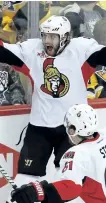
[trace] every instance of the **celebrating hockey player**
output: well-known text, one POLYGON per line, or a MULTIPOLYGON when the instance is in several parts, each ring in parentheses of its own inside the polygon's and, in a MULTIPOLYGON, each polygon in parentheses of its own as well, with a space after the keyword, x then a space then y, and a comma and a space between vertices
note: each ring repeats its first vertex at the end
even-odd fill
POLYGON ((20 185, 23 179, 23 183, 27 183, 37 178, 46 174, 46 166, 53 150, 54 149, 55 158, 54 163, 56 167, 59 167, 60 159, 66 150, 70 148, 69 140, 63 124, 64 116, 70 105, 77 103, 79 104, 83 103, 87 103, 87 98, 86 85, 89 78, 94 71, 97 65, 102 65, 106 66, 106 47, 97 43, 94 39, 87 39, 82 37, 73 39, 70 39, 71 25, 67 18, 62 16, 53 16, 41 24, 40 29, 41 35, 41 39, 30 39, 22 43, 15 44, 11 44, 0 42, 0 62, 7 63, 11 65, 18 66, 20 71, 31 76, 34 82, 34 89, 32 99, 32 105, 30 119, 26 133, 18 164, 18 174, 16 178, 16 183, 20 185), (84 62, 89 64, 88 69, 83 66, 84 62))
POLYGON ((106 203, 106 135, 100 134, 97 129, 98 123, 98 119, 96 111, 93 108, 86 104, 81 104, 79 105, 75 105, 71 106, 66 114, 64 121, 67 133, 69 138, 76 146, 70 148, 63 156, 60 162, 60 171, 58 171, 58 178, 57 182, 49 183, 46 181, 39 182, 37 181, 24 185, 17 189, 12 192, 12 202, 16 201, 18 203, 32 203, 41 201, 43 203, 62 203, 66 201, 73 200, 72 203, 97 203, 95 202, 102 203, 106 203))

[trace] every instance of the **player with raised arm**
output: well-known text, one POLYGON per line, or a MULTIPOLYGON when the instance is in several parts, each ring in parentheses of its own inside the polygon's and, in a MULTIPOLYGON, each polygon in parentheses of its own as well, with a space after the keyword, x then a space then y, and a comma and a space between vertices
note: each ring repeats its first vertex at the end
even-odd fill
POLYGON ((49 183, 46 181, 39 182, 35 181, 35 182, 24 185, 17 189, 12 192, 12 202, 16 201, 18 203, 32 203, 41 201, 43 203, 61 203, 72 200, 73 203, 104 203, 106 202, 106 135, 102 133, 98 132, 97 128, 98 126, 98 121, 97 112, 93 108, 86 104, 81 104, 79 105, 74 105, 70 107, 65 117, 64 122, 69 139, 76 145, 67 151, 66 151, 62 158, 60 162, 60 169, 58 172, 58 177, 56 182, 49 183))
POLYGON ((60 159, 66 150, 68 150, 70 146, 67 133, 63 124, 64 115, 70 106, 76 103, 87 103, 87 98, 86 85, 89 78, 94 71, 97 65, 102 65, 106 66, 106 47, 97 43, 94 39, 87 39, 82 37, 73 39, 70 39, 71 25, 67 18, 62 16, 53 16, 40 25, 40 29, 41 35, 41 39, 30 39, 26 41, 21 43, 13 44, 3 43, 1 40, 0 47, 0 62, 7 63, 11 65, 18 66, 20 71, 26 74, 30 74, 34 82, 34 89, 32 99, 32 105, 29 124, 26 133, 18 164, 18 174, 16 178, 20 186, 23 179, 23 183, 27 183, 32 180, 34 180, 35 176, 38 178, 46 174, 46 166, 53 149, 54 148, 55 159, 54 163, 56 167, 59 167, 59 163, 60 159), (83 66, 84 62, 89 64, 88 69, 83 66))

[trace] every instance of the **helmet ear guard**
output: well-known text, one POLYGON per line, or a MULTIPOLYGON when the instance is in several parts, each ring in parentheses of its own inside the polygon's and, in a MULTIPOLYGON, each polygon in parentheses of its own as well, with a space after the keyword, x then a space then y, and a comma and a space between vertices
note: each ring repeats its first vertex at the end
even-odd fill
POLYGON ((67 132, 69 136, 75 137, 76 135, 76 127, 74 125, 70 125, 68 128, 68 132, 67 132))
POLYGON ((67 45, 69 44, 71 36, 70 37, 70 33, 65 33, 63 38, 61 39, 60 40, 60 48, 57 53, 60 53, 66 46, 67 45))
POLYGON ((81 104, 77 105, 73 105, 72 108, 71 106, 65 116, 64 121, 64 126, 66 127, 66 131, 69 136, 69 128, 72 126, 74 126, 76 130, 75 131, 75 135, 78 135, 82 137, 86 137, 92 135, 96 132, 97 132, 98 120, 97 114, 95 109, 94 109, 90 106, 86 104, 81 104))

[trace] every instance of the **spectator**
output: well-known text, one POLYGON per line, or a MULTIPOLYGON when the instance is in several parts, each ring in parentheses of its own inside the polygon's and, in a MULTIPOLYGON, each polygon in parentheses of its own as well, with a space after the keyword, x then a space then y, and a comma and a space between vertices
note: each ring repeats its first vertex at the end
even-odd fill
POLYGON ((72 3, 74 4, 68 5, 65 7, 61 9, 60 8, 59 15, 63 15, 68 18, 69 22, 70 20, 72 31, 72 37, 78 37, 82 35, 83 35, 84 31, 84 17, 82 11, 77 3, 72 3))
MULTIPOLYGON (((88 94, 88 98, 92 99, 95 98, 105 98, 106 96, 106 67, 102 66, 97 66, 97 71, 93 74, 88 83, 87 88, 88 94)), ((103 19, 97 22, 94 28, 93 35, 94 33, 94 37, 98 43, 105 45, 106 45, 106 18, 103 19)))
POLYGON ((27 18, 22 9, 24 8, 26 13, 27 11, 27 7, 26 9, 27 3, 28 2, 22 2, 24 1, 19 2, 15 1, 16 2, 8 1, 4 1, 2 5, 1 27, 0 32, 0 38, 5 41, 9 43, 17 43, 15 42, 20 40, 18 39, 21 39, 25 33, 27 29, 27 18), (21 38, 20 36, 21 34, 21 38))
POLYGON ((99 13, 102 17, 102 18, 106 18, 106 1, 98 1, 100 2, 96 2, 95 7, 94 5, 93 10, 99 13))
MULTIPOLYGON (((18 7, 18 2, 4 1, 1 7, 1 18, 0 39, 1 39, 11 44, 14 43, 16 43, 18 41, 22 41, 22 38, 27 28, 27 19, 24 14, 21 10, 23 6, 25 6, 26 3, 25 2, 21 2, 18 7), (20 15, 20 19, 19 17, 20 15)), ((26 98, 24 89, 21 82, 19 73, 17 72, 11 67, 6 64, 0 63, 0 105, 11 105, 22 104, 26 104, 26 98)))
POLYGON ((26 104, 25 93, 25 92, 20 80, 19 74, 8 65, 6 64, 0 63, 0 105, 2 106, 22 104, 26 104))
POLYGON ((87 85, 87 91, 88 97, 87 95, 88 99, 93 99, 101 97, 101 94, 104 87, 103 88, 103 84, 98 83, 101 81, 100 77, 97 76, 95 72, 90 78, 87 85))
MULTIPOLYGON (((90 37, 94 37, 93 32, 94 27, 96 23, 97 22, 102 19, 105 15, 104 16, 95 8, 100 6, 95 5, 94 6, 94 10, 93 7, 90 10, 84 9, 84 5, 82 9, 81 7, 81 3, 77 2, 79 3, 74 3, 70 4, 65 7, 61 9, 60 8, 59 14, 62 15, 66 16, 70 22, 72 26, 73 33, 73 37, 78 37, 84 35, 82 36, 90 37)), ((99 3, 97 4, 99 5, 99 3)))

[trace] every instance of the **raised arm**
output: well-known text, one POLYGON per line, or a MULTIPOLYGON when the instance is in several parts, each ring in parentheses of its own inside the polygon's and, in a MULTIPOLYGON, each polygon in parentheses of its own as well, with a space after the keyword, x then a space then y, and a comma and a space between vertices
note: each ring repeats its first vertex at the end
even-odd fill
MULTIPOLYGON (((87 60, 88 64, 93 67, 96 67, 98 65, 106 66, 106 47, 101 48, 99 51, 95 51, 87 60)), ((102 45, 97 45, 100 46, 102 45)))
POLYGON ((0 42, 0 62, 2 63, 6 63, 10 65, 19 66, 17 67, 22 67, 24 63, 24 59, 22 54, 20 45, 18 44, 13 44, 3 43, 1 40, 0 42))
POLYGON ((97 43, 99 42, 95 41, 97 40, 91 39, 82 38, 83 41, 82 42, 83 46, 85 50, 85 59, 88 64, 93 67, 96 68, 97 64, 98 65, 106 66, 106 47, 103 45, 97 43))
POLYGON ((83 37, 77 38, 76 38, 72 40, 72 45, 74 50, 75 49, 77 56, 79 59, 83 76, 86 85, 91 76, 96 70, 97 65, 99 65, 106 66, 106 47, 103 45, 98 44, 98 42, 97 41, 93 39, 89 39, 83 37))
POLYGON ((78 56, 81 65, 83 65, 85 61, 86 62, 90 65, 90 66, 95 67, 98 65, 102 65, 106 66, 106 58, 105 60, 106 52, 106 47, 103 45, 97 44, 99 43, 95 40, 91 38, 91 39, 86 38, 82 37, 78 37, 80 38, 76 38, 72 40, 71 46, 73 46, 73 49, 76 50, 77 58, 78 56))

